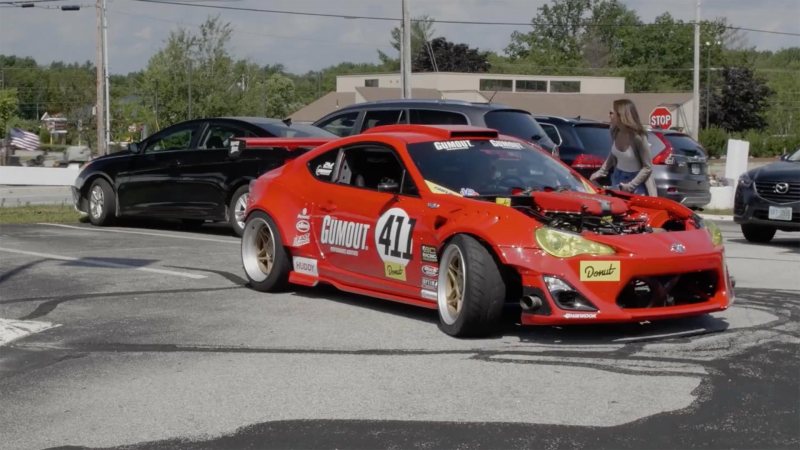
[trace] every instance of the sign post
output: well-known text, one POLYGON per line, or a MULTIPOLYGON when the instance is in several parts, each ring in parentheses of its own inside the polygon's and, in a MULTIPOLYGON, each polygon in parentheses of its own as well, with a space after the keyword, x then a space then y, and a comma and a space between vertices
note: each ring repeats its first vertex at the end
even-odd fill
POLYGON ((672 125, 672 114, 667 107, 656 107, 650 114, 649 119, 649 123, 652 128, 669 129, 672 125))

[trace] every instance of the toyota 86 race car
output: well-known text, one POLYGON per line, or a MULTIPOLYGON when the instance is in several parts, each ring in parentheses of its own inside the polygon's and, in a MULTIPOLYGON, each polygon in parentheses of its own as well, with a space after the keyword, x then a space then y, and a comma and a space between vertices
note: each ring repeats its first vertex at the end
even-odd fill
MULTIPOLYGON (((483 128, 396 125, 372 128, 363 134, 325 142, 253 181, 240 253, 250 286, 260 291, 276 291, 291 284, 311 286, 325 282, 345 291, 439 310, 440 329, 452 336, 482 336, 497 330, 505 303, 521 304, 521 324, 544 325, 631 322, 698 315, 726 309, 734 297, 726 266, 720 230, 685 207, 670 200, 596 188, 578 174, 544 152, 514 138, 483 128)), ((288 139, 244 138, 240 144, 247 147, 302 146, 288 139)))

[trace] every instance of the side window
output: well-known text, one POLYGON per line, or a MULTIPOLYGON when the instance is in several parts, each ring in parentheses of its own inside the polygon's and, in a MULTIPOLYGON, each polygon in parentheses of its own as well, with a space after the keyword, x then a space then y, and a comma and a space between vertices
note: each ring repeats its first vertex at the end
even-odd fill
POLYGON ((354 129, 359 112, 351 112, 336 116, 321 123, 318 126, 338 136, 343 137, 354 134, 354 129))
POLYGON ((648 142, 650 146, 650 150, 652 155, 656 155, 662 151, 666 147, 664 143, 652 132, 648 132, 647 136, 648 142))
POLYGON ((184 128, 168 132, 162 135, 156 137, 152 140, 148 142, 146 148, 143 150, 147 153, 175 150, 185 150, 190 148, 194 134, 196 130, 196 126, 191 126, 193 127, 184 128))
POLYGON ((367 111, 365 115, 362 131, 378 126, 387 125, 392 125, 400 123, 406 123, 405 114, 404 110, 378 110, 376 111, 367 111))
POLYGON ((231 138, 236 137, 255 137, 255 134, 247 130, 229 125, 213 125, 210 126, 203 142, 198 147, 202 149, 224 149, 229 148, 230 144, 231 138))
POLYGON ((562 139, 559 133, 557 128, 553 125, 548 123, 544 123, 540 122, 541 127, 543 128, 550 139, 558 145, 562 145, 562 139))
POLYGON ((308 166, 309 170, 314 177, 321 181, 330 182, 332 181, 332 176, 336 160, 339 153, 338 149, 327 152, 309 161, 308 166))
POLYGON ((335 183, 344 184, 360 188, 392 193, 400 193, 410 195, 417 195, 418 191, 394 151, 386 147, 373 145, 369 146, 352 147, 345 149, 335 172, 335 183))
POLYGON ((457 113, 445 111, 427 110, 411 110, 410 114, 411 124, 418 124, 445 125, 468 125, 468 120, 464 115, 457 113))

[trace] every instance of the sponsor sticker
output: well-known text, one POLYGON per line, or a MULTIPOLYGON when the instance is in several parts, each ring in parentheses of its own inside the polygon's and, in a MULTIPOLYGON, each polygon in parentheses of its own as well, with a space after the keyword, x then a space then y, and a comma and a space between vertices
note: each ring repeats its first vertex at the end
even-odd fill
POLYGON ((517 150, 523 150, 524 146, 520 143, 512 141, 498 140, 489 140, 490 144, 495 147, 498 148, 517 150))
POLYGON ((436 247, 423 245, 421 247, 421 258, 423 261, 430 262, 438 263, 438 258, 437 251, 436 247))
POLYGON ((462 187, 459 192, 461 196, 468 196, 466 197, 473 196, 479 196, 480 194, 476 191, 474 189, 467 187, 466 188, 462 187))
POLYGON ((338 219, 333 216, 324 216, 320 233, 320 243, 326 245, 330 245, 330 251, 336 253, 353 256, 357 256, 361 250, 368 250, 367 241, 367 236, 371 225, 362 223, 338 219))
POLYGON ((293 257, 293 268, 295 272, 308 275, 318 276, 317 264, 317 260, 309 258, 301 257, 293 257))
POLYGON ((452 141, 446 141, 434 142, 434 146, 436 150, 444 151, 463 150, 469 149, 473 146, 469 140, 456 140, 452 141))
POLYGON ((421 287, 425 288, 436 289, 438 288, 438 279, 426 278, 423 277, 421 280, 421 287))
POLYGON ((437 277, 439 269, 438 266, 428 265, 422 265, 421 268, 422 273, 426 276, 431 277, 437 277))
POLYGON ((334 167, 334 162, 325 162, 324 164, 320 165, 317 166, 315 170, 315 175, 318 176, 329 176, 331 173, 334 167))
POLYGON ((566 313, 563 318, 570 319, 596 319, 597 315, 597 313, 566 313))
POLYGON ((405 266, 399 263, 386 262, 384 263, 385 271, 385 276, 389 278, 396 279, 402 281, 406 281, 406 277, 405 266))
POLYGON ((420 293, 422 298, 435 301, 439 299, 438 298, 437 292, 424 289, 423 290, 422 288, 420 293))
POLYGON ((621 265, 620 261, 580 261, 580 280, 589 282, 600 281, 620 281, 620 277, 621 265))
POLYGON ((495 200, 496 203, 505 206, 511 206, 511 199, 506 197, 497 197, 495 200))
POLYGON ((301 233, 305 233, 309 231, 310 229, 310 225, 308 221, 306 220, 299 220, 296 224, 296 230, 301 233))
POLYGON ((436 194, 446 194, 451 195, 460 196, 460 194, 454 191, 430 181, 426 180, 426 184, 431 191, 436 194))
POLYGON ((295 236, 293 240, 293 244, 291 244, 295 247, 300 247, 310 243, 310 233, 306 233, 304 234, 295 236))

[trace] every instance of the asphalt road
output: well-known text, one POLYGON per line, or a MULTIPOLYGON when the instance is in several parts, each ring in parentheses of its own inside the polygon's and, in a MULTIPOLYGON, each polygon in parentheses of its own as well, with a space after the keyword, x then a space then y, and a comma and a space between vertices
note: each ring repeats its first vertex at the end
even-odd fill
POLYGON ((0 449, 35 449, 60 446, 146 448, 794 448, 800 447, 800 323, 800 235, 779 232, 771 245, 749 245, 733 223, 722 223, 729 266, 738 283, 736 304, 728 311, 698 318, 622 326, 522 328, 515 323, 516 311, 508 310, 502 334, 489 339, 457 340, 438 331, 435 312, 320 288, 303 288, 276 295, 257 293, 244 285, 237 240, 220 227, 206 226, 192 233, 164 223, 108 228, 48 225, 2 226, 0 236, 0 329, 9 337, 35 332, 0 347, 0 449))

